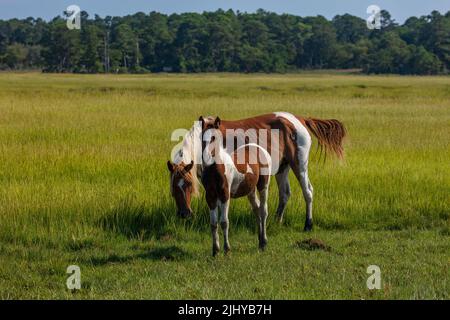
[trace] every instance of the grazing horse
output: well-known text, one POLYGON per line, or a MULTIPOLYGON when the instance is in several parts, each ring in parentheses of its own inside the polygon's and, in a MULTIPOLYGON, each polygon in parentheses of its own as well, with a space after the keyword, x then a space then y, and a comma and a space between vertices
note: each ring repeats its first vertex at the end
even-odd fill
POLYGON ((170 189, 173 196, 175 200, 178 210, 178 215, 184 218, 186 218, 192 215, 192 212, 190 208, 191 199, 191 195, 198 195, 198 184, 196 175, 190 174, 195 162, 192 161, 188 164, 181 163, 177 165, 172 163, 169 160, 167 163, 169 171, 171 172, 171 184, 170 189))
POLYGON ((300 184, 306 205, 306 216, 304 230, 308 231, 312 229, 312 214, 313 188, 308 177, 308 160, 312 142, 310 132, 316 137, 320 147, 325 149, 325 153, 330 152, 336 154, 339 158, 343 157, 343 140, 346 135, 346 129, 340 121, 334 119, 328 120, 309 118, 304 118, 285 112, 276 112, 247 119, 228 121, 210 117, 201 117, 184 138, 182 148, 175 154, 174 163, 168 162, 168 166, 171 173, 171 184, 172 196, 176 199, 179 215, 186 217, 192 214, 190 207, 190 199, 197 189, 198 178, 202 176, 203 169, 201 157, 202 153, 201 134, 205 129, 217 127, 223 137, 223 143, 229 153, 250 142, 260 145, 264 144, 264 149, 270 154, 272 161, 272 168, 271 172, 275 175, 279 192, 279 201, 276 213, 279 221, 282 222, 284 211, 291 194, 288 176, 291 168, 296 178, 300 184), (229 149, 229 141, 233 141, 229 149), (189 167, 192 161, 193 166, 189 167), (186 165, 190 171, 186 170, 186 165))
POLYGON ((247 144, 240 147, 230 155, 225 150, 222 145, 222 141, 214 143, 221 139, 216 139, 221 134, 217 127, 213 129, 208 129, 203 134, 204 147, 202 183, 205 189, 207 203, 210 210, 210 221, 213 244, 212 251, 214 256, 219 252, 218 227, 218 214, 220 210, 220 223, 223 233, 225 255, 230 249, 228 235, 229 223, 228 214, 231 198, 238 198, 247 196, 257 220, 259 244, 259 249, 264 250, 267 243, 266 228, 266 222, 268 214, 267 202, 271 171, 271 158, 268 152, 260 146, 255 144, 247 144), (256 191, 259 195, 259 201, 257 196, 256 191))

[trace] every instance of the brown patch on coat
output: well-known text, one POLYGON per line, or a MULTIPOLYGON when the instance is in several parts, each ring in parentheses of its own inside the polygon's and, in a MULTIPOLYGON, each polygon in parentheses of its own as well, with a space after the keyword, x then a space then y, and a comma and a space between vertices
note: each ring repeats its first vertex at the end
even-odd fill
POLYGON ((229 198, 229 188, 228 183, 225 176, 225 165, 221 164, 214 163, 204 169, 202 176, 202 183, 204 186, 206 199, 208 206, 211 210, 217 208, 217 199, 223 203, 225 203, 229 198))

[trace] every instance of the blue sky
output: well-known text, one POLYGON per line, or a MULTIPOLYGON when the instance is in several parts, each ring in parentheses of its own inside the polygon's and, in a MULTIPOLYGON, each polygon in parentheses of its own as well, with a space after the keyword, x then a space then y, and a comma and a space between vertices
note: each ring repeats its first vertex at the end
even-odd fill
POLYGON ((0 19, 35 17, 41 17, 45 19, 50 19, 62 13, 68 5, 75 4, 92 15, 96 13, 103 17, 107 15, 115 15, 120 16, 141 11, 147 13, 151 11, 157 11, 165 13, 169 13, 213 11, 219 8, 252 12, 259 8, 280 13, 289 13, 303 16, 316 15, 320 14, 330 19, 337 14, 349 13, 363 18, 367 18, 366 9, 369 5, 375 4, 389 11, 397 22, 403 22, 408 17, 429 14, 433 9, 444 13, 450 10, 450 0, 333 0, 214 0, 68 0, 0 0, 0 19))

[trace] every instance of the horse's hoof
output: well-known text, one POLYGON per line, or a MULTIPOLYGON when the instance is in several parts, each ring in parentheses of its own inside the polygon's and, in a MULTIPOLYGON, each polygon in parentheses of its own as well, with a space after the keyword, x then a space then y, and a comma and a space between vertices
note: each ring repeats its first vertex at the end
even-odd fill
POLYGON ((283 216, 277 215, 276 219, 277 223, 282 224, 283 222, 283 216))
POLYGON ((304 227, 304 231, 307 232, 308 232, 312 231, 313 227, 312 222, 308 222, 310 223, 306 223, 304 227))
POLYGON ((261 251, 265 251, 267 244, 267 240, 263 241, 259 243, 259 248, 261 251))

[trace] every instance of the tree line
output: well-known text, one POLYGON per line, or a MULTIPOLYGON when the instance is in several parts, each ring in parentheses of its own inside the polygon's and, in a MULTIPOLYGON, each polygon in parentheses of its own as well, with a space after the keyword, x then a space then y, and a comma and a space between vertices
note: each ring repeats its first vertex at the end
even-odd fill
POLYGON ((268 12, 261 9, 254 13, 247 13, 219 10, 212 12, 173 14, 167 15, 156 12, 146 14, 141 12, 123 17, 101 17, 96 15, 92 18, 85 12, 81 11, 81 30, 68 30, 66 23, 67 13, 48 21, 38 18, 0 20, 0 70, 18 70, 39 69, 45 72, 108 73, 186 72, 288 72, 303 69, 361 69, 366 73, 427 74, 448 74, 450 70, 450 11, 443 15, 436 10, 425 16, 408 18, 402 25, 395 22, 387 11, 381 11, 381 29, 369 30, 364 19, 347 14, 335 16, 331 21, 322 16, 306 17, 268 12))

